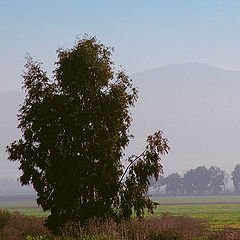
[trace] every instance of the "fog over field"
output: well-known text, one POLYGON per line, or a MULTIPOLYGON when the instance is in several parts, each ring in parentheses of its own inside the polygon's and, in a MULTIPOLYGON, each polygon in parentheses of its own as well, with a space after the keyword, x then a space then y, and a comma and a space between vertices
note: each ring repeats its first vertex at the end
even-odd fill
MULTIPOLYGON (((162 163, 167 174, 175 171, 184 172, 188 169, 203 165, 209 166, 213 164, 231 171, 236 164, 240 162, 240 108, 239 110, 240 96, 239 92, 240 86, 240 71, 231 71, 213 67, 205 64, 192 63, 190 64, 183 64, 169 65, 132 75, 134 85, 138 87, 139 91, 139 99, 133 112, 132 132, 135 136, 126 152, 138 154, 144 149, 146 136, 158 129, 162 130, 169 141, 171 148, 169 155, 164 158, 162 163)), ((23 92, 10 92, 0 93, 0 177, 16 177, 20 175, 16 163, 10 163, 7 159, 5 148, 8 144, 19 137, 20 133, 16 128, 17 124, 17 120, 16 116, 19 105, 23 100, 23 92)))

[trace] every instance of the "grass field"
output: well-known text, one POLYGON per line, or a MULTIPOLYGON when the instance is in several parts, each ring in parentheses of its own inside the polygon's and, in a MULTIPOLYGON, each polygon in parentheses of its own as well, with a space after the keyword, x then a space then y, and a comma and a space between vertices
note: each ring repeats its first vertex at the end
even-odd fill
MULTIPOLYGON (((208 221, 213 229, 217 229, 222 228, 226 226, 234 228, 240 229, 240 196, 228 196, 195 196, 159 197, 152 197, 152 200, 160 204, 155 210, 154 216, 159 216, 163 213, 168 212, 173 215, 179 216, 184 215, 204 219, 208 221), (218 204, 223 202, 226 204, 218 204), (173 204, 171 205, 163 205, 165 204, 173 204), (177 205, 179 204, 187 204, 185 205, 177 205)), ((0 208, 7 209, 11 212, 16 211, 20 212, 25 215, 32 216, 48 216, 49 213, 44 213, 42 209, 37 207, 36 203, 32 201, 17 201, 13 202, 0 202, 0 208)))
POLYGON ((180 206, 176 205, 172 206, 158 206, 155 212, 154 216, 160 216, 162 213, 167 212, 171 213, 173 215, 182 216, 180 215, 185 215, 198 218, 205 219, 208 221, 213 228, 221 228, 225 226, 231 227, 234 228, 239 228, 240 230, 240 205, 238 204, 216 204, 212 205, 188 205, 180 206))
POLYGON ((215 195, 211 196, 211 195, 209 196, 180 196, 170 197, 166 196, 158 197, 152 196, 151 198, 152 200, 161 204, 168 203, 199 203, 224 202, 231 202, 240 203, 240 195, 221 195, 217 196, 215 195))
POLYGON ((49 212, 45 212, 40 208, 38 208, 36 202, 32 201, 14 201, 10 202, 0 202, 0 208, 2 209, 6 209, 10 211, 11 212, 17 211, 25 215, 30 216, 45 217, 49 215, 49 212))
POLYGON ((44 212, 41 208, 37 208, 31 209, 32 208, 27 209, 23 209, 19 208, 20 209, 9 209, 10 212, 12 212, 16 211, 21 213, 27 216, 42 217, 47 217, 49 214, 49 212, 44 212))
POLYGON ((8 202, 0 202, 0 208, 16 208, 20 207, 18 208, 27 207, 37 207, 37 206, 36 202, 32 201, 10 201, 8 202))
POLYGON ((169 212, 170 214, 179 216, 184 215, 204 219, 208 221, 213 229, 217 229, 222 228, 226 226, 234 228, 240 229, 240 196, 186 196, 182 197, 152 197, 153 201, 158 202, 160 205, 156 208, 154 216, 159 216, 165 212, 169 212), (216 204, 220 202, 224 202, 227 204, 216 204), (183 203, 188 205, 177 205, 178 203, 183 204, 183 203), (175 205, 163 205, 165 204, 177 204, 175 205), (196 204, 200 202, 202 204, 196 204), (215 204, 209 204, 211 203, 217 203, 215 204))

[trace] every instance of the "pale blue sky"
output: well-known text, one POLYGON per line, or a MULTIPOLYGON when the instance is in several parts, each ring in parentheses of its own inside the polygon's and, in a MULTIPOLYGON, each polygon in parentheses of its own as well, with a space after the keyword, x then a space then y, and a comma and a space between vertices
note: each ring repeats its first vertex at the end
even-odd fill
POLYGON ((93 35, 106 44, 115 47, 114 60, 125 68, 129 74, 174 63, 198 62, 207 63, 211 65, 231 69, 240 70, 240 1, 236 0, 150 0, 146 1, 134 0, 123 1, 103 0, 88 1, 74 0, 0 0, 0 91, 12 90, 20 88, 21 82, 21 73, 23 69, 25 52, 29 52, 34 58, 44 62, 44 67, 48 70, 52 70, 56 55, 55 51, 60 46, 71 47, 74 43, 76 35, 86 33, 93 35))

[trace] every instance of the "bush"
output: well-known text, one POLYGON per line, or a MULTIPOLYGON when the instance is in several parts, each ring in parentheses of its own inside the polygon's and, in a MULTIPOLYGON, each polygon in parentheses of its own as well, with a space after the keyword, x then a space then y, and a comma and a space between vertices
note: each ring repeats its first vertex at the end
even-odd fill
POLYGON ((62 231, 62 236, 52 236, 44 226, 45 220, 44 218, 28 217, 16 212, 10 213, 7 211, 0 211, 0 224, 2 227, 0 230, 0 240, 143 240, 141 239, 148 240, 240 240, 240 230, 226 229, 213 232, 208 230, 209 226, 207 223, 199 219, 192 218, 185 216, 173 216, 169 214, 165 214, 161 217, 149 218, 139 220, 135 218, 130 220, 119 223, 109 220, 110 221, 101 222, 97 220, 92 220, 87 226, 83 227, 79 224, 68 223, 62 231))
POLYGON ((156 233, 150 234, 150 240, 183 240, 184 238, 182 234, 173 232, 171 231, 163 231, 165 232, 154 234, 156 233))
POLYGON ((0 210, 0 229, 4 228, 9 220, 11 216, 10 212, 6 210, 0 210))
POLYGON ((104 236, 111 237, 114 239, 139 240, 145 239, 146 240, 173 240, 192 239, 206 235, 208 224, 200 219, 196 219, 185 216, 172 216, 168 214, 164 214, 162 217, 154 218, 150 218, 138 220, 139 219, 133 219, 129 221, 124 221, 118 224, 113 221, 100 222, 96 220, 92 220, 92 222, 87 226, 83 228, 81 225, 73 223, 68 223, 65 227, 62 234, 68 237, 73 237, 79 239, 83 239, 90 236, 104 236))
POLYGON ((47 240, 49 239, 45 236, 41 236, 35 237, 27 236, 25 240, 47 240))
POLYGON ((215 239, 220 240, 239 240, 240 238, 240 230, 229 229, 225 229, 222 231, 218 231, 210 233, 210 234, 207 240, 217 240, 215 239))
MULTIPOLYGON (((24 240, 29 236, 35 237, 42 236, 46 236, 46 240, 50 235, 50 234, 44 225, 45 221, 45 218, 41 218, 25 216, 17 212, 13 212, 15 213, 9 213, 1 214, 5 216, 5 218, 0 216, 0 219, 3 219, 1 223, 5 223, 4 227, 0 229, 0 232, 1 240, 24 240)), ((39 239, 43 240, 45 239, 40 237, 39 239)))

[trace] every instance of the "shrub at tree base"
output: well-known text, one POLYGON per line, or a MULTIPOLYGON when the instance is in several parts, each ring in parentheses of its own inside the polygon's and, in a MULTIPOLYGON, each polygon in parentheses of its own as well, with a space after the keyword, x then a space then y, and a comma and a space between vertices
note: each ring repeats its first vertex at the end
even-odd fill
POLYGON ((0 232, 2 228, 3 229, 9 221, 11 217, 11 214, 6 210, 0 210, 0 232))
POLYGON ((28 236, 37 237, 42 235, 46 236, 49 240, 50 234, 44 225, 45 221, 45 218, 41 218, 25 216, 17 212, 11 213, 7 211, 0 211, 0 226, 2 226, 0 230, 0 240, 24 240, 28 236))
POLYGON ((27 236, 25 240, 50 240, 45 236, 41 236, 35 237, 27 236))
POLYGON ((207 234, 208 224, 200 219, 195 219, 188 217, 184 217, 172 216, 168 214, 164 214, 161 218, 150 218, 138 220, 139 219, 133 219, 129 221, 124 221, 118 224, 114 221, 109 221, 102 223, 98 221, 92 221, 89 226, 82 228, 80 225, 74 224, 67 225, 64 232, 63 231, 64 235, 70 238, 72 237, 76 239, 83 239, 88 236, 106 236, 111 237, 117 239, 130 239, 139 240, 146 239, 144 240, 164 239, 168 240, 179 239, 179 240, 186 239, 193 239, 207 234))

